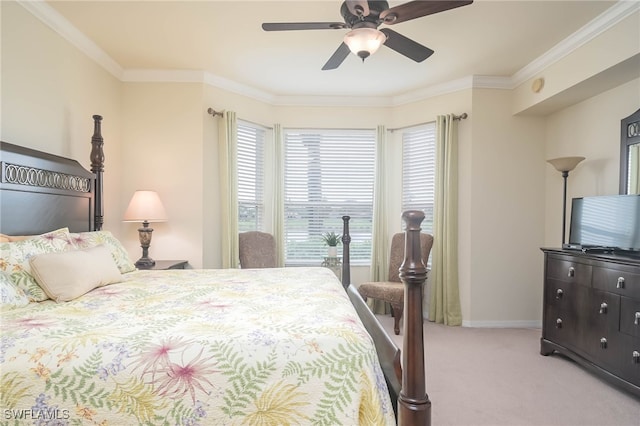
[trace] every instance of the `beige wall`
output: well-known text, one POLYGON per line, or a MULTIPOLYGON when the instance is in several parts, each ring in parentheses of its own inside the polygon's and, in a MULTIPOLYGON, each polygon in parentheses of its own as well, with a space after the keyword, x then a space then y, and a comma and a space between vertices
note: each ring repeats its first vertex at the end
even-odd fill
MULTIPOLYGON (((206 114, 206 108, 235 110, 239 118, 267 125, 278 122, 284 127, 374 128, 381 123, 392 129, 434 120, 437 114, 467 112, 470 118, 459 123, 459 245, 461 297, 465 326, 538 325, 541 317, 542 245, 559 245, 561 178, 544 160, 557 156, 582 155, 588 158, 570 177, 570 195, 614 194, 617 190, 619 120, 640 106, 638 79, 546 115, 514 115, 515 100, 523 90, 469 89, 391 108, 300 107, 276 106, 200 83, 121 83, 15 3, 2 1, 2 140, 79 159, 87 167, 92 129, 91 114, 103 114, 106 157, 106 227, 122 240, 134 260, 140 256, 136 231, 137 225, 120 222, 123 213, 134 189, 151 188, 161 193, 170 221, 153 225, 155 231, 150 254, 156 258, 188 259, 194 267, 220 267, 220 226, 217 142, 219 119, 206 114)), ((389 188, 400 188, 400 144, 392 137, 388 151, 390 162, 389 188)), ((401 230, 398 207, 390 212, 389 233, 401 230)), ((352 275, 354 283, 368 279, 368 267, 357 267, 352 275)), ((516 111, 533 112, 540 99, 535 99, 516 111)), ((571 73, 571 66, 557 64, 560 73, 571 73)))
POLYGON ((88 169, 90 164, 91 137, 93 133, 93 114, 103 115, 103 135, 105 139, 105 229, 118 228, 118 216, 122 210, 119 194, 121 184, 122 164, 121 158, 122 84, 110 74, 72 46, 35 18, 20 5, 9 1, 1 1, 2 14, 2 111, 2 140, 8 142, 76 159, 88 169))
MULTIPOLYGON (((123 85, 122 130, 122 183, 120 187, 120 202, 125 208, 135 190, 157 190, 167 212, 168 222, 152 224, 154 232, 149 255, 156 259, 188 259, 193 267, 202 268, 203 257, 202 248, 204 236, 202 231, 203 215, 203 145, 203 122, 205 118, 201 109, 203 84, 185 83, 128 83, 123 85)), ((141 256, 137 233, 138 223, 121 223, 119 237, 135 261, 141 256)), ((116 214, 118 219, 122 218, 123 209, 116 214)))
POLYGON ((470 171, 468 210, 468 236, 461 236, 469 243, 469 256, 465 265, 465 279, 461 283, 463 291, 469 298, 470 306, 465 305, 464 320, 468 325, 498 325, 505 322, 517 325, 530 325, 541 317, 542 288, 542 264, 539 249, 543 241, 544 213, 544 120, 537 117, 512 116, 509 90, 474 90, 470 171))

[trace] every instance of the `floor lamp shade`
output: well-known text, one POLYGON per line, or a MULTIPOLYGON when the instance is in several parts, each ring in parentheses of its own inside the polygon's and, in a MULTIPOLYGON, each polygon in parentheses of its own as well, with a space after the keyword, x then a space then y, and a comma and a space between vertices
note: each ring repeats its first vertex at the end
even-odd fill
POLYGON ((150 268, 155 265, 155 261, 149 257, 148 252, 150 245, 153 229, 149 227, 149 222, 163 222, 168 220, 167 215, 159 196, 155 191, 140 190, 135 192, 124 215, 123 221, 128 222, 142 222, 142 227, 138 229, 140 243, 143 250, 142 257, 135 263, 137 267, 141 269, 150 268))
POLYGON ((551 165, 553 165, 556 170, 560 172, 569 172, 573 170, 581 161, 585 160, 585 157, 577 156, 571 157, 563 157, 547 160, 551 165))
POLYGON ((562 228, 562 245, 564 246, 566 242, 566 209, 567 187, 567 179, 570 171, 572 171, 581 161, 585 160, 585 157, 577 156, 570 157, 563 157, 547 160, 547 162, 554 166, 557 171, 561 172, 563 179, 563 205, 562 228))

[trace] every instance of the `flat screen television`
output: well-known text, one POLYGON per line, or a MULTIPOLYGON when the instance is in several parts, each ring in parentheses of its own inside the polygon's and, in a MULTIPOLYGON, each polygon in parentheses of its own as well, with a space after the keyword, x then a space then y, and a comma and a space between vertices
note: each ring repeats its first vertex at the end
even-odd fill
POLYGON ((569 244, 565 245, 566 248, 579 249, 585 251, 593 250, 630 252, 635 255, 640 255, 640 195, 614 195, 612 196, 599 196, 576 198, 572 199, 569 239, 569 244))

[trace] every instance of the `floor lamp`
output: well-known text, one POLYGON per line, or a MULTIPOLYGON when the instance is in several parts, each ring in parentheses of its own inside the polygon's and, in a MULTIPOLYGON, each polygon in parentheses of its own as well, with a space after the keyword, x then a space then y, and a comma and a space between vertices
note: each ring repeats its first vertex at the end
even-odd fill
POLYGON ((566 209, 567 187, 567 179, 570 171, 572 171, 579 163, 585 159, 585 157, 577 156, 572 157, 564 157, 547 160, 547 162, 554 166, 562 175, 564 183, 563 196, 562 232, 562 246, 564 247, 566 242, 565 238, 566 232, 566 209))

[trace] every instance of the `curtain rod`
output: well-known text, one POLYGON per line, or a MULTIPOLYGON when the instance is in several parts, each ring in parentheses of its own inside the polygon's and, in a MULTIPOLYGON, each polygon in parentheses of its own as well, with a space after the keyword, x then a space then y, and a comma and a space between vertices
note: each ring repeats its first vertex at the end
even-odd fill
POLYGON ((222 117, 223 116, 223 112, 219 111, 216 111, 212 108, 208 108, 207 112, 213 116, 218 116, 222 117))
POLYGON ((247 123, 257 126, 261 127, 268 130, 273 130, 273 127, 264 125, 264 124, 259 123, 248 120, 242 118, 238 118, 238 120, 247 123))
MULTIPOLYGON (((436 120, 431 120, 433 121, 419 123, 401 127, 388 129, 388 131, 392 131, 391 132, 395 131, 423 125, 431 123, 432 123, 436 120)), ((468 118, 468 114, 466 112, 459 115, 453 115, 453 120, 460 121, 468 118)))
MULTIPOLYGON (((247 123, 252 124, 256 126, 259 126, 268 130, 272 130, 273 128, 268 126, 262 125, 264 124, 254 122, 240 118, 237 120, 243 121, 247 123)), ((212 108, 207 108, 207 112, 213 116, 218 116, 223 117, 224 111, 217 111, 212 108)))
MULTIPOLYGON (((223 111, 217 111, 212 108, 208 108, 207 112, 213 116, 218 116, 223 117, 223 111)), ((413 124, 413 125, 396 128, 388 129, 388 131, 392 131, 423 125, 431 122, 422 122, 424 123, 413 124)), ((459 115, 453 115, 453 120, 463 120, 469 117, 466 112, 459 115)), ((265 126, 259 123, 255 123, 247 120, 242 120, 249 123, 267 128, 268 129, 272 129, 272 127, 265 126)), ((299 129, 301 128, 296 128, 299 129)))

